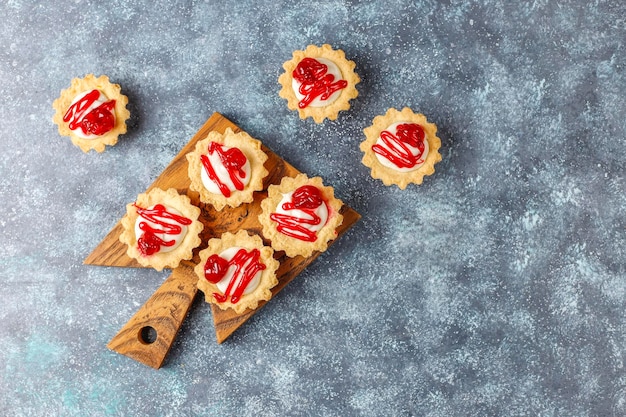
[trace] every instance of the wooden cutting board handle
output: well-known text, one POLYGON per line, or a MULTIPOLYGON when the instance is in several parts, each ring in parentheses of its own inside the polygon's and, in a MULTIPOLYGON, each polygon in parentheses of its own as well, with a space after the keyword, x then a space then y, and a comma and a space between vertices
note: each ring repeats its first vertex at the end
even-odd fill
POLYGON ((183 261, 172 273, 156 291, 107 345, 108 348, 156 369, 160 368, 184 320, 197 292, 197 277, 194 272, 192 263, 183 261))

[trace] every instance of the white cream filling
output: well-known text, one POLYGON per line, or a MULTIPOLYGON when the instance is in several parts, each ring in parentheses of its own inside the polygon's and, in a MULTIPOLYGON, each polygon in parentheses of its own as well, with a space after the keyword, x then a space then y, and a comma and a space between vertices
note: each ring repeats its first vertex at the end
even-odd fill
MULTIPOLYGON (((429 150, 428 138, 424 137, 424 151, 420 159, 422 162, 417 164, 413 167, 403 168, 397 166, 388 159, 378 153, 374 153, 379 162, 384 166, 395 170, 399 172, 408 172, 416 170, 423 165, 428 154, 429 150)), ((413 122, 397 122, 384 129, 396 137, 398 124, 410 124, 413 122)), ((408 144, 404 142, 404 144, 414 157, 419 154, 419 149, 408 144)), ((379 135, 376 144, 386 149, 390 149, 385 143, 379 135)))
MULTIPOLYGON (((80 123, 86 115, 96 108, 103 104, 109 100, 104 93, 99 90, 95 90, 99 92, 99 98, 95 101, 79 115, 75 122, 80 123)), ((84 139, 93 139, 99 137, 98 135, 90 134, 85 134, 80 126, 73 131, 74 134, 84 139)), ((76 96, 71 103, 70 107, 76 103, 88 94, 94 90, 90 90, 82 93, 76 96)), ((115 122, 115 112, 110 112, 113 116, 115 122)), ((74 121, 74 119, 71 120, 74 121)))
MULTIPOLYGON (((298 209, 285 210, 283 207, 284 204, 292 201, 293 192, 284 194, 282 199, 276 208, 275 213, 279 214, 283 214, 300 219, 313 219, 309 214, 302 210, 298 209)), ((323 228, 327 221, 328 217, 328 208, 325 202, 322 203, 314 212, 320 219, 320 223, 316 225, 304 223, 300 223, 301 226, 313 232, 316 232, 323 228)))
MULTIPOLYGON (((165 241, 175 241, 174 245, 170 246, 161 246, 159 252, 166 253, 175 250, 181 243, 187 232, 187 226, 177 222, 172 219, 160 217, 161 220, 165 223, 173 225, 177 225, 181 227, 181 232, 178 234, 155 233, 155 236, 165 241)), ((140 216, 139 215, 135 223, 135 235, 138 240, 144 233, 140 228, 140 223, 145 222, 152 228, 157 229, 162 229, 162 226, 159 225, 140 216)), ((170 207, 165 206, 166 210, 171 213, 182 216, 180 212, 170 207)), ((148 208, 153 209, 154 205, 148 208)))
MULTIPOLYGON (((211 154, 206 154, 212 167, 221 183, 227 186, 231 192, 235 191, 236 189, 227 169, 221 161, 221 159, 217 151, 216 151, 211 154)), ((201 174, 201 180, 205 188, 210 192, 214 194, 222 194, 221 190, 215 182, 209 178, 206 169, 202 165, 201 174)), ((245 187, 250 181, 251 165, 247 157, 246 162, 242 169, 244 172, 244 177, 239 177, 237 173, 236 174, 239 178, 245 187)), ((228 151, 232 147, 222 146, 223 151, 228 151)))
MULTIPOLYGON (((338 67, 334 62, 324 58, 315 58, 315 60, 327 66, 327 74, 332 74, 334 77, 333 83, 343 79, 341 71, 338 67)), ((309 105, 311 107, 323 107, 328 105, 335 101, 340 95, 342 90, 340 89, 335 92, 326 100, 321 100, 321 96, 316 97, 309 105)), ((299 102, 306 96, 300 94, 299 89, 302 84, 295 79, 292 79, 292 87, 299 102)))
MULTIPOLYGON (((222 279, 216 284, 219 290, 224 295, 233 277, 238 266, 235 265, 231 265, 222 279)), ((248 294, 254 291, 259 285, 263 270, 259 270, 244 290, 243 294, 248 294)), ((233 285, 232 284, 230 295, 232 296, 242 279, 246 271, 250 266, 250 265, 253 260, 251 257, 243 266, 233 285)), ((241 248, 242 247, 232 247, 220 253, 219 256, 229 263, 232 259, 241 248)))

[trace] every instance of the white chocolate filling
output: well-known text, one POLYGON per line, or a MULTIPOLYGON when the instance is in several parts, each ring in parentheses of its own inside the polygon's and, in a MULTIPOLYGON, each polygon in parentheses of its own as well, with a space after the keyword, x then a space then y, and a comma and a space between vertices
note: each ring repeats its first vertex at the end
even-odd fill
MULTIPOLYGON (((324 58, 313 58, 317 61, 327 66, 327 70, 326 74, 331 74, 334 76, 333 83, 343 79, 341 71, 338 67, 334 62, 324 58)), ((311 107, 323 107, 328 105, 335 101, 340 95, 342 90, 340 89, 332 94, 329 98, 325 100, 321 100, 321 96, 316 97, 309 105, 311 107)), ((300 93, 299 90, 301 83, 294 78, 292 81, 292 87, 298 101, 301 101, 305 96, 300 93)))
MULTIPOLYGON (((80 113, 75 121, 76 123, 80 123, 86 115, 96 108, 103 104, 109 100, 105 94, 99 90, 95 90, 99 92, 99 96, 97 100, 93 102, 90 106, 80 113)), ((75 135, 85 139, 93 139, 99 137, 98 135, 90 134, 85 134, 80 126, 72 131, 75 135)), ((93 90, 89 90, 82 93, 76 96, 71 103, 69 107, 70 107, 79 101, 93 90)), ((115 112, 110 112, 113 116, 115 122, 115 112)))
MULTIPOLYGON (((399 172, 410 172, 415 170, 422 166, 424 163, 429 151, 429 144, 427 138, 424 136, 424 151, 420 159, 421 162, 412 167, 399 167, 383 156, 375 152, 374 153, 378 161, 384 166, 395 170, 399 172)), ((397 133, 397 127, 402 124, 412 124, 412 122, 397 122, 384 129, 396 137, 397 133)), ((419 149, 406 143, 403 143, 414 157, 419 154, 419 149)), ((379 136, 375 144, 387 149, 390 149, 385 143, 380 136, 379 136)))
MULTIPOLYGON (((275 213, 287 215, 299 219, 307 219, 311 220, 312 218, 309 214, 302 210, 298 209, 284 210, 283 205, 292 201, 293 192, 284 194, 282 199, 276 208, 275 213)), ((315 224, 300 223, 301 226, 313 232, 316 232, 323 228, 327 221, 328 217, 328 209, 327 204, 323 201, 321 205, 314 212, 320 219, 319 224, 313 225, 315 224)))
MULTIPOLYGON (((237 265, 230 265, 229 268, 224 276, 216 285, 221 293, 224 295, 237 269, 237 265)), ((229 295, 233 295, 244 275, 246 270, 251 266, 252 258, 249 258, 242 268, 231 288, 229 295)), ((259 270, 244 290, 243 295, 248 294, 255 290, 259 285, 263 270, 259 270)), ((219 256, 229 263, 241 248, 242 247, 232 247, 220 253, 219 256)), ((250 252, 246 248, 245 251, 250 252)))
MULTIPOLYGON (((231 178, 227 169, 222 162, 217 150, 211 154, 206 154, 212 167, 220 182, 226 186, 232 192, 237 190, 231 178)), ((201 180, 205 188, 212 193, 222 195, 222 193, 218 185, 212 180, 210 178, 204 166, 202 166, 201 173, 201 180)), ((246 162, 242 169, 244 172, 244 177, 239 177, 237 173, 236 174, 245 187, 250 181, 251 166, 248 158, 246 156, 246 162)), ((223 151, 227 151, 232 148, 222 145, 222 146, 223 151)))
MULTIPOLYGON (((187 232, 187 226, 179 223, 172 219, 159 217, 161 221, 168 224, 181 226, 181 232, 178 234, 155 233, 155 236, 167 242, 170 241, 175 241, 174 245, 170 246, 161 246, 159 252, 165 253, 175 250, 181 243, 187 232)), ((134 229, 137 240, 145 233, 141 230, 139 225, 143 222, 149 224, 147 225, 154 229, 162 229, 162 226, 159 225, 139 215, 135 223, 135 229, 134 229)), ((170 207, 165 206, 166 210, 171 213, 182 216, 180 212, 170 207)), ((154 208, 154 206, 150 206, 150 210, 154 208)))

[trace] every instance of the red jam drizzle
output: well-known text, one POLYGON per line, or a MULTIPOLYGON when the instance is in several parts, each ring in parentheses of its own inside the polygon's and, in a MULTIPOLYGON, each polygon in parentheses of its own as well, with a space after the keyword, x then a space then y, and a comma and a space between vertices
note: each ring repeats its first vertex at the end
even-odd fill
POLYGON ((92 135, 101 136, 113 129, 115 123, 115 119, 112 110, 114 109, 116 101, 111 100, 100 105, 87 113, 87 110, 100 98, 100 92, 97 90, 93 90, 70 106, 63 118, 63 122, 69 122, 68 125, 71 130, 81 129, 85 135, 92 135))
POLYGON ((266 269, 266 266, 259 261, 260 257, 260 250, 254 249, 249 252, 242 248, 238 250, 231 260, 229 261, 216 254, 211 255, 207 260, 204 267, 206 281, 216 284, 222 280, 227 273, 230 267, 234 265, 236 269, 228 285, 224 294, 216 293, 212 294, 218 302, 223 303, 230 297, 230 302, 235 305, 241 298, 247 287, 258 272, 266 269), (233 288, 238 281, 237 287, 233 288))
POLYGON ((176 240, 166 241, 157 236, 157 234, 174 235, 181 234, 182 230, 181 224, 187 226, 191 224, 192 220, 167 211, 164 205, 158 204, 151 209, 142 208, 134 204, 139 216, 161 227, 156 229, 143 221, 139 223, 139 229, 144 232, 137 241, 139 251, 144 256, 150 256, 160 251, 161 246, 171 247, 175 244, 176 240), (173 220, 181 225, 174 224, 164 221, 165 219, 173 220))
MULTIPOLYGON (((244 186, 242 181, 246 176, 244 169, 247 159, 244 153, 239 148, 231 148, 226 151, 221 144, 214 142, 210 142, 208 149, 209 154, 217 153, 223 166, 225 167, 234 186, 239 191, 243 190, 244 186)), ((207 155, 201 155, 201 161, 209 177, 219 188, 223 196, 227 198, 231 196, 231 191, 227 185, 221 182, 207 155)))
POLYGON ((425 148, 425 134, 423 128, 417 124, 411 123, 409 124, 401 124, 397 126, 395 135, 388 131, 384 131, 379 135, 386 147, 376 143, 372 148, 375 153, 387 159, 399 168, 412 168, 424 162, 422 158, 425 148), (407 145, 417 149, 418 153, 414 155, 407 145))
POLYGON ((292 74, 293 78, 300 83, 299 92, 303 97, 298 104, 299 108, 306 108, 312 101, 318 97, 322 100, 327 100, 331 95, 337 91, 347 87, 347 81, 342 79, 335 81, 334 75, 327 73, 328 66, 312 58, 304 58, 297 66, 292 74))
POLYGON ((295 190, 292 195, 292 201, 284 203, 282 207, 285 211, 297 209, 307 214, 310 218, 300 218, 286 214, 278 213, 272 213, 269 218, 278 223, 277 230, 286 235, 307 242, 314 242, 317 238, 316 232, 308 229, 303 225, 319 225, 322 219, 314 212, 323 204, 325 204, 320 191, 317 187, 310 185, 304 185, 295 190))

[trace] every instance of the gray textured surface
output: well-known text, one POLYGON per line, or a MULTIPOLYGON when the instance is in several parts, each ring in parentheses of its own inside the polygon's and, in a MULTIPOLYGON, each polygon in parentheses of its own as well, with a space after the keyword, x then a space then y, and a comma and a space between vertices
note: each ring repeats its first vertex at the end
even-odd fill
POLYGON ((626 214, 625 2, 617 1, 462 2, 457 0, 416 2, 182 1, 165 5, 148 2, 30 1, 12 0, 0 4, 0 72, 2 152, 0 156, 0 414, 16 416, 243 415, 626 416, 626 214), (167 276, 162 272, 82 266, 82 261, 123 214, 124 205, 145 189, 213 112, 221 112, 305 173, 323 176, 340 197, 363 215, 363 219, 225 344, 216 345, 209 306, 197 299, 163 369, 156 371, 106 349, 106 343, 167 276), (424 113, 439 126, 443 160, 422 186, 401 191, 372 180, 360 160, 361 130, 388 108, 405 106, 424 113), (357 63, 360 97, 334 122, 300 121, 278 96, 281 63, 309 44, 330 43, 357 63), (128 134, 104 154, 84 154, 55 132, 50 104, 73 78, 90 72, 108 75, 129 96, 131 115, 128 134))

